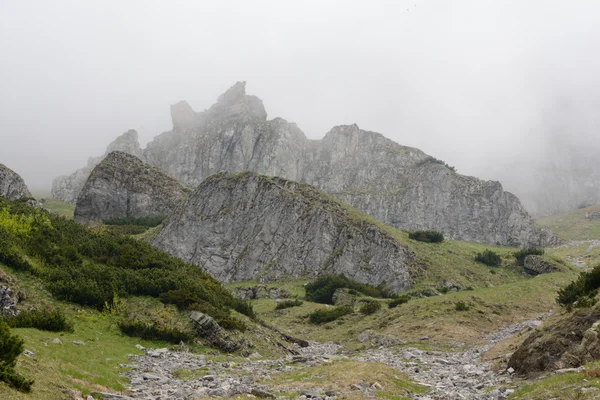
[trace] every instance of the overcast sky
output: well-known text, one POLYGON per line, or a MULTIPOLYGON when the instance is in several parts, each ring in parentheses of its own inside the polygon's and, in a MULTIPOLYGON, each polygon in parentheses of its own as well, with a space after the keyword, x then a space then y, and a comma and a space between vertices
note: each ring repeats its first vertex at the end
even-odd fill
POLYGON ((54 1, 0 0, 0 162, 20 173, 32 189, 49 188, 53 178, 84 166, 88 157, 100 155, 111 140, 130 128, 138 130, 143 147, 155 135, 171 128, 169 105, 185 98, 197 112, 209 107, 223 91, 239 80, 247 80, 247 92, 262 98, 270 118, 280 117, 298 124, 309 138, 320 138, 334 125, 357 123, 361 128, 380 132, 401 144, 417 147, 457 167, 460 172, 492 179, 519 158, 543 159, 546 138, 558 131, 584 147, 594 146, 600 138, 600 1, 510 0, 270 1, 127 1, 54 1))

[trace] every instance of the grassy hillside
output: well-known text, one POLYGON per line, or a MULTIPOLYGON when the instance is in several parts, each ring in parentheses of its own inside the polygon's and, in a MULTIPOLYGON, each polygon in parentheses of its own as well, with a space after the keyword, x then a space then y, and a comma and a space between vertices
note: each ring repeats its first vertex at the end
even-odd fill
POLYGON ((42 198, 39 200, 41 203, 43 208, 47 210, 69 219, 73 219, 75 206, 73 204, 67 203, 57 199, 51 198, 42 198))
POLYGON ((586 213, 593 211, 600 212, 600 205, 596 205, 563 214, 551 216, 536 220, 539 225, 550 230, 564 240, 595 240, 600 239, 600 220, 589 220, 585 218, 586 213))

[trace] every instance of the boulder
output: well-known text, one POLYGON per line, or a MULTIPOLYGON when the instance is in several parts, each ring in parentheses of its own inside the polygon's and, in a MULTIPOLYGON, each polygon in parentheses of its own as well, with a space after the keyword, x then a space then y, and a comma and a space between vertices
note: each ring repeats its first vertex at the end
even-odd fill
POLYGON ((52 197, 70 203, 75 204, 79 194, 93 169, 110 153, 114 151, 121 151, 135 156, 143 160, 144 156, 138 141, 138 135, 137 131, 130 129, 110 143, 102 156, 89 158, 87 165, 68 176, 60 176, 53 180, 51 192, 52 197))
POLYGON ((22 198, 32 197, 32 196, 24 182, 22 178, 15 172, 4 165, 0 163, 0 196, 7 198, 10 200, 16 200, 22 198))
POLYGON ((336 306, 354 306, 356 300, 356 296, 350 293, 350 290, 346 288, 338 288, 334 293, 332 297, 333 304, 336 306))
POLYGON ((525 272, 531 275, 535 275, 553 272, 557 270, 557 268, 554 264, 547 260, 543 257, 538 255, 527 255, 524 260, 524 266, 525 272))
POLYGON ((190 315, 190 319, 192 320, 195 332, 197 336, 205 340, 208 344, 217 348, 225 352, 232 352, 241 348, 241 344, 232 339, 228 333, 210 316, 198 311, 193 311, 190 315))
POLYGON ((188 190, 175 180, 154 167, 127 153, 116 151, 109 153, 92 171, 78 197, 75 210, 75 220, 79 222, 100 221, 112 219, 131 217, 135 218, 146 217, 165 217, 173 211, 188 195, 188 190))

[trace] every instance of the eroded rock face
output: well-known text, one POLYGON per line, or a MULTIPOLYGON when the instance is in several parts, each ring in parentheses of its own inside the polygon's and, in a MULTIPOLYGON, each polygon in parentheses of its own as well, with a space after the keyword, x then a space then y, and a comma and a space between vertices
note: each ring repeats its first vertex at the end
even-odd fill
POLYGON ((26 197, 33 197, 29 191, 22 178, 18 174, 2 164, 0 164, 0 195, 7 198, 11 200, 15 200, 26 197))
POLYGON ((87 165, 68 176, 61 176, 54 179, 52 186, 51 193, 52 197, 70 203, 75 204, 78 196, 91 172, 107 155, 113 151, 121 151, 135 156, 143 160, 144 155, 138 141, 138 133, 134 130, 128 130, 112 142, 107 148, 105 152, 102 156, 89 158, 87 165))
POLYGON ((433 229, 441 231, 449 238, 516 246, 547 246, 557 242, 556 238, 536 225, 515 196, 503 190, 500 183, 459 175, 439 161, 414 148, 402 146, 377 133, 362 130, 356 125, 334 127, 322 140, 309 140, 297 126, 280 118, 266 121, 266 113, 260 99, 245 94, 245 83, 239 81, 207 111, 191 115, 187 104, 176 106, 177 116, 173 113, 174 129, 155 138, 144 151, 147 161, 166 171, 187 186, 194 187, 216 172, 252 170, 259 173, 308 183, 326 192, 381 221, 401 229, 433 229))
POLYGON ((578 367, 592 358, 600 356, 600 342, 598 338, 600 331, 597 323, 600 319, 600 308, 595 307, 580 310, 537 331, 534 331, 512 355, 508 364, 520 375, 531 377, 536 376, 543 372, 566 368, 578 367))
POLYGON ((130 217, 164 217, 171 213, 187 196, 188 191, 174 179, 167 176, 155 167, 145 163, 133 155, 117 151, 108 154, 104 160, 94 168, 79 195, 75 210, 75 220, 79 222, 98 221, 110 219, 130 217))
POLYGON ((414 253, 376 225, 366 220, 365 216, 308 185, 282 179, 246 172, 238 174, 226 173, 217 174, 205 180, 190 196, 183 206, 166 220, 151 244, 185 260, 201 266, 221 282, 250 280, 269 281, 285 276, 298 277, 310 277, 325 273, 342 274, 359 282, 377 285, 384 281, 391 290, 400 291, 410 287, 408 267, 415 259, 414 253))
MULTIPOLYGON (((559 242, 554 236, 538 227, 514 195, 504 191, 500 183, 459 175, 441 162, 417 149, 399 145, 378 133, 362 130, 356 125, 336 126, 320 140, 309 140, 297 126, 280 118, 269 120, 261 99, 246 94, 244 82, 238 82, 224 93, 212 107, 202 112, 195 112, 186 101, 171 106, 173 130, 159 135, 144 150, 144 160, 158 167, 188 187, 195 187, 212 174, 225 171, 238 172, 249 170, 262 174, 308 183, 385 223, 405 230, 430 229, 441 231, 448 238, 524 247, 545 247, 559 242)), ((82 177, 90 172, 78 171, 71 180, 57 179, 54 186, 62 188, 53 192, 56 198, 73 199, 83 185, 82 177)))

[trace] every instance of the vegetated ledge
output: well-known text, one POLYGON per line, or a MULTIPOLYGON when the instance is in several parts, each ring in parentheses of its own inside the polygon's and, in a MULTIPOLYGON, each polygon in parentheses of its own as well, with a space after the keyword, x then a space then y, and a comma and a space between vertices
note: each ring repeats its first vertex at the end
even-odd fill
POLYGON ((393 291, 407 290, 410 286, 409 268, 416 260, 415 254, 366 215, 306 184, 246 171, 241 173, 216 173, 202 182, 179 209, 164 221, 162 226, 151 242, 155 246, 187 261, 201 266, 221 282, 239 281, 257 279, 262 282, 274 280, 285 276, 298 277, 311 277, 323 274, 343 274, 358 282, 384 286, 393 291))

